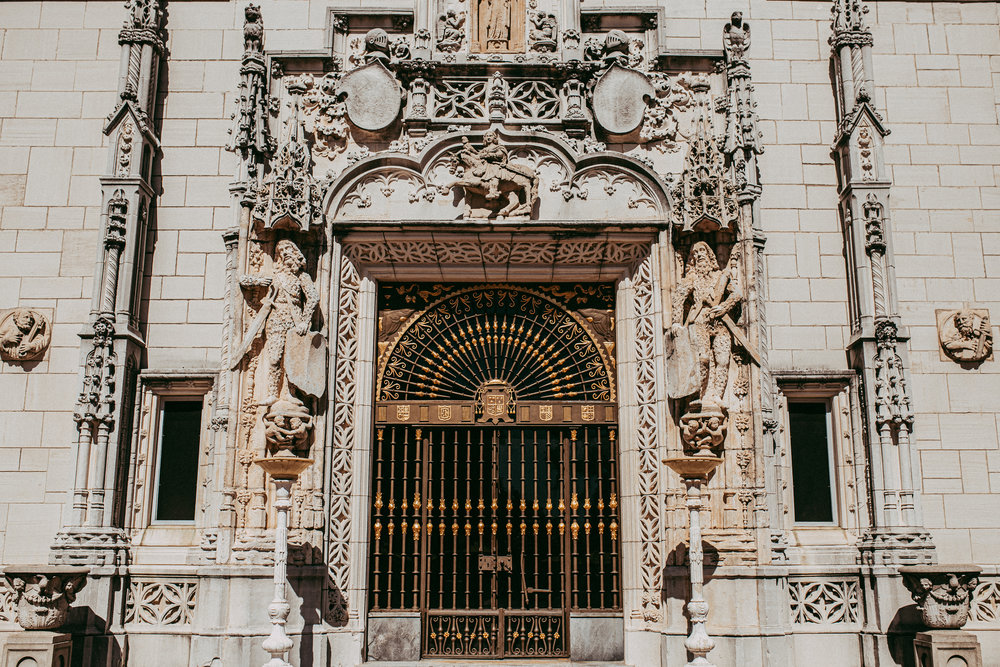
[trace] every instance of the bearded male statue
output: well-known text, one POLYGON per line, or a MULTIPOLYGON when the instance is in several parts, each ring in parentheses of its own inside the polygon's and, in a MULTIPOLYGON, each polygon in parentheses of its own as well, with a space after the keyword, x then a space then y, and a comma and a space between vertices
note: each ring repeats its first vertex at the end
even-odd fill
POLYGON ((305 269, 305 257, 293 241, 285 239, 277 242, 272 276, 245 276, 240 280, 243 286, 269 287, 268 292, 256 317, 249 327, 239 352, 235 355, 234 362, 238 363, 250 348, 255 338, 263 332, 265 341, 262 355, 267 364, 265 398, 261 401, 261 405, 273 405, 279 400, 283 374, 287 376, 290 384, 309 395, 320 397, 324 385, 325 363, 312 363, 313 350, 325 349, 325 340, 320 340, 322 334, 309 332, 319 299, 319 292, 305 269))
POLYGON ((707 243, 699 241, 691 248, 686 264, 684 276, 675 289, 672 302, 672 321, 668 342, 668 390, 671 398, 682 398, 697 393, 701 412, 722 412, 723 396, 727 387, 734 335, 739 335, 735 324, 729 314, 742 300, 743 296, 733 279, 730 269, 720 269, 715 253, 707 243))

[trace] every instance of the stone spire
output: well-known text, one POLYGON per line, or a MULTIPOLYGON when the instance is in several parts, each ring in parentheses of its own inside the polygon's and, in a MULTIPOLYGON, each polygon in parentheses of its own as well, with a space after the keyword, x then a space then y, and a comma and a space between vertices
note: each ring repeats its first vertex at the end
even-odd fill
POLYGON ((153 116, 157 91, 159 63, 164 50, 163 7, 159 0, 130 0, 125 4, 127 15, 118 37, 122 50, 117 104, 106 120, 104 131, 109 137, 109 170, 102 178, 102 240, 95 268, 90 327, 81 335, 81 387, 74 415, 77 427, 75 447, 76 467, 72 505, 64 528, 56 537, 51 558, 58 563, 111 565, 124 563, 128 544, 120 518, 114 512, 121 482, 117 475, 120 459, 132 431, 130 423, 143 344, 139 329, 139 306, 148 223, 155 200, 150 178, 154 156, 159 152, 159 140, 153 116))
POLYGON ((883 158, 883 142, 889 131, 872 101, 875 90, 872 62, 872 34, 865 19, 868 9, 860 0, 833 0, 830 43, 835 74, 835 90, 839 125, 834 145, 839 171, 840 210, 852 280, 852 341, 848 350, 851 362, 862 377, 863 400, 872 462, 873 521, 862 547, 865 560, 876 563, 924 562, 932 558, 932 546, 922 524, 920 505, 913 477, 912 412, 906 344, 908 337, 898 312, 889 207, 891 183, 883 158))

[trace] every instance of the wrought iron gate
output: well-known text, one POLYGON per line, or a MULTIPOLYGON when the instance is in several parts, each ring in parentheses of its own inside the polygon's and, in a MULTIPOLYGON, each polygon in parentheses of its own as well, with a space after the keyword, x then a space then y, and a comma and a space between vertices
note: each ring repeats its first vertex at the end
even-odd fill
POLYGON ((371 596, 373 609, 419 609, 422 613, 422 647, 425 656, 502 657, 554 657, 568 655, 568 612, 573 609, 619 609, 620 588, 615 427, 606 425, 531 427, 506 426, 426 427, 395 425, 378 428, 375 457, 372 544, 371 596))
POLYGON ((614 349, 613 289, 607 285, 409 285, 383 285, 380 291, 379 352, 373 469, 370 592, 371 611, 420 611, 423 656, 480 657, 556 657, 569 655, 569 614, 575 610, 617 610, 621 608, 614 349))

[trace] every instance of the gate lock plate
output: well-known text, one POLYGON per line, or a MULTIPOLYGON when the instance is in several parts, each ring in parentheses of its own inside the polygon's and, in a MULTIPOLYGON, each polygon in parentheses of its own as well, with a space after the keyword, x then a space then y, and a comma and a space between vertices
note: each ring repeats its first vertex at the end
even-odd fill
POLYGON ((479 555, 479 568, 480 572, 512 572, 512 556, 503 556, 479 555))

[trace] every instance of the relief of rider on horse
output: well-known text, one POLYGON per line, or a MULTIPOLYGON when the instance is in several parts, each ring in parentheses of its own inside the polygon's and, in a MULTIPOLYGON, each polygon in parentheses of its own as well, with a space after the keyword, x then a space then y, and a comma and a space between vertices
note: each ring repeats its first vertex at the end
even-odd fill
POLYGON ((501 145, 498 133, 494 130, 489 130, 483 136, 483 146, 478 150, 472 146, 467 137, 463 137, 461 149, 451 157, 450 171, 457 176, 456 180, 444 186, 444 190, 460 186, 465 190, 465 218, 490 216, 474 216, 469 194, 474 193, 484 197, 488 208, 500 207, 495 213, 498 219, 529 216, 538 198, 538 175, 531 167, 510 162, 508 150, 501 145))

